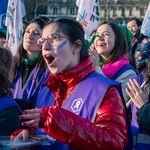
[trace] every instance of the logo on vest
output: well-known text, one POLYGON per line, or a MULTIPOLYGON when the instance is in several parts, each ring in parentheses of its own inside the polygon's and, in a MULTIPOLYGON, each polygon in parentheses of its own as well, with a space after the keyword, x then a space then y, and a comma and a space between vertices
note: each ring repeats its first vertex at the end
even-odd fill
POLYGON ((72 112, 77 112, 78 111, 82 108, 83 102, 84 101, 80 98, 75 100, 74 100, 71 106, 71 109, 74 111, 72 112))

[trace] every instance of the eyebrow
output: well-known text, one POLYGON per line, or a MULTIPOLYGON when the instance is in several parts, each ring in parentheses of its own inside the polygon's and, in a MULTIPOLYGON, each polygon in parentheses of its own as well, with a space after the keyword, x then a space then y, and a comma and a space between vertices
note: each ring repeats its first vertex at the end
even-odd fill
MULTIPOLYGON (((26 28, 26 30, 31 30, 30 28, 26 28)), ((34 31, 40 32, 39 31, 39 30, 32 30, 34 31)))
MULTIPOLYGON (((111 33, 108 31, 104 31, 101 33, 106 33, 104 32, 111 33)), ((95 32, 98 34, 99 34, 99 32, 95 32)))

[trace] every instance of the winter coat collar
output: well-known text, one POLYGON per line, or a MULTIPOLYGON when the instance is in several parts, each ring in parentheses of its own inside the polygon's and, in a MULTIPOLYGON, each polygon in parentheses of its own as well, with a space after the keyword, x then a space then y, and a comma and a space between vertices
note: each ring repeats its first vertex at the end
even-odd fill
POLYGON ((51 73, 47 80, 45 81, 45 85, 51 90, 55 97, 55 100, 63 101, 66 97, 70 95, 70 94, 77 85, 80 82, 87 76, 93 72, 96 72, 95 68, 93 64, 93 62, 90 56, 89 55, 86 59, 81 62, 76 66, 67 71, 67 72, 56 74, 55 75, 51 73))

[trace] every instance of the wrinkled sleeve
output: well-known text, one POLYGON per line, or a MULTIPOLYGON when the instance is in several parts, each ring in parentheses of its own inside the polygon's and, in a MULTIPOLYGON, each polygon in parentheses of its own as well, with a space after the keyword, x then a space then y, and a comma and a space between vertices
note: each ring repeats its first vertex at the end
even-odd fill
POLYGON ((92 150, 90 149, 96 150, 100 149, 109 150, 117 150, 124 149, 126 145, 127 141, 127 136, 128 136, 126 120, 125 110, 120 96, 117 90, 114 86, 111 86, 107 91, 103 99, 100 107, 97 112, 96 118, 94 123, 91 122, 69 111, 62 108, 53 106, 49 108, 47 107, 43 107, 41 111, 41 115, 39 125, 46 132, 51 136, 60 142, 67 144, 77 150, 92 150))

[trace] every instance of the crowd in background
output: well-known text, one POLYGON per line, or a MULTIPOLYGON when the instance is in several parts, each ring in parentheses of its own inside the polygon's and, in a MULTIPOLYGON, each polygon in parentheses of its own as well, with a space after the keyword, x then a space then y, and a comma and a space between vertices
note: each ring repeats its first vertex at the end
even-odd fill
POLYGON ((58 18, 52 21, 43 16, 39 16, 29 22, 23 21, 23 29, 22 40, 15 56, 12 56, 11 51, 6 40, 6 31, 0 27, 0 108, 0 136, 11 136, 11 140, 17 140, 21 138, 26 141, 30 135, 41 135, 50 136, 56 140, 53 145, 45 146, 38 146, 37 149, 77 149, 79 150, 84 149, 88 150, 95 149, 112 149, 116 150, 123 149, 129 150, 130 149, 150 149, 150 131, 149 127, 150 123, 150 63, 149 59, 150 55, 150 37, 141 34, 142 21, 137 18, 131 18, 126 25, 118 25, 112 21, 105 21, 100 24, 96 30, 92 31, 89 39, 85 41, 83 28, 80 23, 74 20, 65 18, 58 18))

